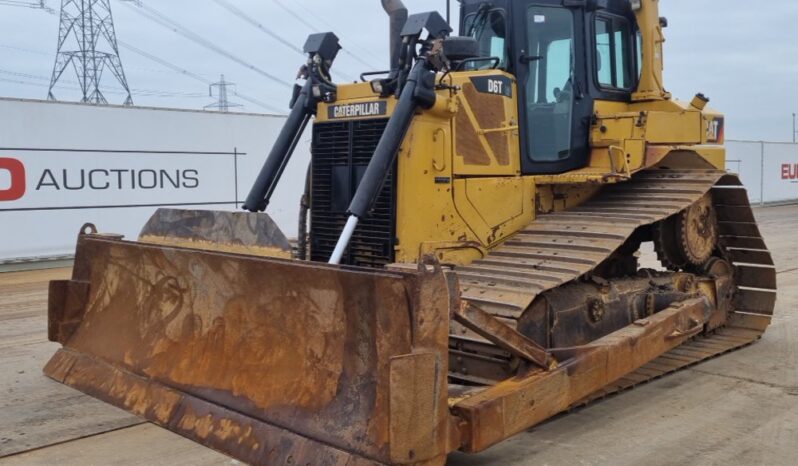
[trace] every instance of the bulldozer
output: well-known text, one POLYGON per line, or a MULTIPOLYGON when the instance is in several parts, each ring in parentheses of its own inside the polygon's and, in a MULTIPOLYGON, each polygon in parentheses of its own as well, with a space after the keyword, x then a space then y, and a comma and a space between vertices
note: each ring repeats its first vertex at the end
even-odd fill
POLYGON ((664 19, 657 0, 461 0, 458 37, 441 13, 409 14, 400 0, 381 1, 390 18, 390 70, 364 73, 358 83, 334 83, 329 74, 341 46, 335 33, 311 34, 286 122, 240 212, 158 210, 133 242, 86 224, 79 234, 72 279, 50 283, 49 339, 63 344, 44 369, 49 377, 249 464, 269 465, 444 465, 452 452, 478 453, 559 414, 756 342, 769 326, 776 301, 776 271, 739 178, 725 170, 724 119, 701 93, 688 102, 674 99, 663 85, 664 19), (312 134, 310 166, 301 203, 298 240, 293 244, 264 211, 305 130, 312 134), (641 247, 652 244, 661 265, 649 269, 640 265, 641 247))

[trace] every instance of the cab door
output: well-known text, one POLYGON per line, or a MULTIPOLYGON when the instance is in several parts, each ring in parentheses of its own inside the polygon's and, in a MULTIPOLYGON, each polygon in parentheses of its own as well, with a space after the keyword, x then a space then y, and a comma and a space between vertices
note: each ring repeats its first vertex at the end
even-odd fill
POLYGON ((522 170, 524 174, 544 174, 561 173, 584 167, 589 163, 589 136, 593 103, 588 91, 587 68, 585 57, 585 13, 582 7, 566 8, 561 0, 513 2, 515 23, 516 59, 516 73, 518 80, 521 135, 522 170))

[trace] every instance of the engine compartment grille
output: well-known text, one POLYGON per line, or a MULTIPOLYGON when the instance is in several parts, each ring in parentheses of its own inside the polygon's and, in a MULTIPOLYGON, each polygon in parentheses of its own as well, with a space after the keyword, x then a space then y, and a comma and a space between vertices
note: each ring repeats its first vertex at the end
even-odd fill
MULTIPOLYGON (((370 119, 349 121, 316 123, 313 128, 312 155, 310 257, 312 261, 326 262, 330 258, 347 219, 346 210, 386 127, 388 119, 370 119)), ((381 267, 394 261, 395 227, 396 169, 394 165, 379 196, 374 210, 368 218, 362 220, 355 231, 348 249, 342 260, 342 264, 369 267, 381 267)))

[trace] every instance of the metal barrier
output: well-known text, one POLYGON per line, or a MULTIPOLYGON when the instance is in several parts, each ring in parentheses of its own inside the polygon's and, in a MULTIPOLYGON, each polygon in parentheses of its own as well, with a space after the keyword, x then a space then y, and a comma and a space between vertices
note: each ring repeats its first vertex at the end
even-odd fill
POLYGON ((727 168, 731 171, 739 173, 748 190, 751 202, 762 205, 781 203, 798 202, 798 144, 760 141, 727 141, 727 168))

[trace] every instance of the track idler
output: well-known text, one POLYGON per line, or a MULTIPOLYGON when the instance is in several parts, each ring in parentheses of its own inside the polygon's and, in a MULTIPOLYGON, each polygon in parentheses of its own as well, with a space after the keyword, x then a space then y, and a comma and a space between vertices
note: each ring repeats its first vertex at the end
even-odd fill
POLYGON ((718 245, 718 229, 717 216, 712 201, 712 194, 708 194, 681 212, 658 223, 654 227, 654 239, 657 255, 663 266, 671 270, 698 270, 710 260, 718 245))

